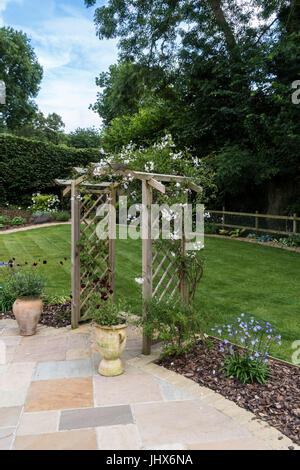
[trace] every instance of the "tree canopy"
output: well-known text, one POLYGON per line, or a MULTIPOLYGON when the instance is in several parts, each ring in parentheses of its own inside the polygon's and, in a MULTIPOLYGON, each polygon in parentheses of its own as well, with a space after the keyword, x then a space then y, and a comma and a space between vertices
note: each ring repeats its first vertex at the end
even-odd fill
MULTIPOLYGON (((292 103, 292 83, 300 77, 300 0, 194 0, 154 0, 146 1, 110 0, 95 10, 96 32, 100 39, 119 38, 120 63, 112 67, 99 83, 104 89, 94 109, 104 118, 107 128, 103 135, 108 150, 115 150, 118 134, 123 145, 138 137, 142 143, 152 144, 156 131, 149 132, 149 121, 144 118, 149 109, 155 109, 155 128, 160 134, 166 126, 180 148, 189 147, 193 153, 206 160, 215 170, 220 192, 220 203, 239 209, 264 209, 274 213, 294 207, 300 212, 300 155, 300 136, 299 107, 292 103), (135 85, 136 93, 131 92, 135 85)), ((96 0, 85 0, 87 6, 98 4, 96 0)))
POLYGON ((23 32, 16 31, 12 28, 6 28, 4 27, 0 29, 0 80, 4 80, 6 87, 6 104, 0 104, 0 127, 12 130, 30 121, 38 109, 33 100, 37 95, 43 75, 42 67, 39 64, 36 56, 28 38, 23 32))

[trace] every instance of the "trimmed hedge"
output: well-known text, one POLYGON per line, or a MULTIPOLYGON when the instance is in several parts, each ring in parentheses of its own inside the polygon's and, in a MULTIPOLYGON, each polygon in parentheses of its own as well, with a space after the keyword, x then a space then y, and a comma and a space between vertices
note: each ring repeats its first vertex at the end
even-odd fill
POLYGON ((40 192, 46 194, 60 194, 60 188, 54 184, 54 178, 66 178, 71 177, 73 166, 85 166, 92 162, 99 162, 100 152, 96 149, 78 149, 41 142, 33 139, 28 139, 5 134, 0 134, 0 205, 6 202, 19 205, 27 205, 31 204, 31 197, 33 193, 40 192))

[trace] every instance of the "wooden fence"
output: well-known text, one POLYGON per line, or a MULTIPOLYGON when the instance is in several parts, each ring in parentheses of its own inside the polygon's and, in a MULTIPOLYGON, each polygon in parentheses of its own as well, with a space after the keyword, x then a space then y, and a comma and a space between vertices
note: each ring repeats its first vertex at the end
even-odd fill
POLYGON ((292 216, 274 215, 268 214, 260 214, 257 210, 255 213, 235 212, 226 211, 224 207, 222 211, 214 210, 210 210, 206 209, 206 213, 211 215, 207 221, 208 222, 214 223, 218 226, 223 228, 244 229, 255 232, 269 233, 288 236, 295 235, 300 235, 300 218, 295 214, 292 216), (248 218, 247 222, 244 221, 248 218))

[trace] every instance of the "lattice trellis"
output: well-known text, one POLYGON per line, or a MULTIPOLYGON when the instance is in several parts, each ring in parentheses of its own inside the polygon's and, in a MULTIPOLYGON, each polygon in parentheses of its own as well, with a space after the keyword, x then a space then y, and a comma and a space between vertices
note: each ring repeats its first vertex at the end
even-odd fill
MULTIPOLYGON (((74 168, 75 173, 83 175, 76 179, 70 180, 54 180, 61 186, 66 186, 63 192, 64 196, 71 191, 72 211, 72 327, 77 328, 80 321, 89 315, 88 306, 89 298, 98 287, 98 282, 94 282, 96 277, 99 281, 107 277, 114 291, 115 253, 115 236, 111 236, 115 230, 113 213, 116 206, 116 197, 115 188, 119 185, 110 178, 108 182, 89 183, 86 179, 87 169, 74 168), (98 209, 108 201, 110 209, 107 218, 108 230, 110 238, 102 241, 97 234, 97 225, 100 219, 97 214, 98 209), (86 255, 93 258, 92 266, 88 266, 83 262, 86 255), (79 243, 84 240, 83 244, 79 243)), ((143 251, 142 261, 144 314, 146 314, 146 302, 154 297, 160 300, 176 302, 180 299, 185 300, 187 296, 185 275, 180 273, 175 260, 166 246, 152 240, 151 235, 151 209, 153 189, 165 194, 166 190, 164 183, 174 182, 186 184, 193 191, 201 193, 202 189, 185 176, 141 172, 123 168, 119 170, 116 164, 116 169, 111 165, 107 168, 99 167, 99 164, 90 164, 94 171, 94 177, 100 177, 107 174, 132 178, 140 180, 142 184, 142 229, 143 251)), ((143 335, 143 354, 151 354, 151 339, 143 335)), ((185 243, 183 239, 182 244, 182 252, 185 252, 185 243)))
POLYGON ((171 252, 159 242, 154 241, 152 251, 153 254, 152 259, 152 298, 157 298, 158 301, 164 300, 168 302, 172 299, 173 301, 178 302, 180 297, 180 292, 181 282, 180 273, 175 260, 171 252))
MULTIPOLYGON (((110 264, 110 243, 109 239, 103 240, 99 239, 97 232, 97 226, 101 219, 98 214, 99 209, 104 205, 108 203, 110 198, 108 192, 100 192, 81 191, 80 218, 80 240, 84 240, 84 244, 81 247, 80 257, 81 261, 80 265, 80 281, 81 285, 80 298, 80 316, 83 320, 89 316, 91 307, 87 305, 90 298, 99 288, 99 282, 104 279, 109 281, 110 284, 113 284, 113 273, 110 264), (88 267, 82 260, 86 257, 90 260, 92 256, 92 263, 88 267)), ((106 224, 103 228, 108 230, 109 220, 106 216, 106 224)))

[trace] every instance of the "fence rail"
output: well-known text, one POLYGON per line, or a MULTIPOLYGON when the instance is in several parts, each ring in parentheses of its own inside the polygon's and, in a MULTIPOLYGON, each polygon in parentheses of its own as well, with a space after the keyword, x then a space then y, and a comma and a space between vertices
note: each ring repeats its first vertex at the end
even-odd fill
POLYGON ((256 232, 267 233, 290 236, 293 235, 300 235, 300 218, 295 213, 293 216, 289 216, 265 214, 260 214, 258 211, 254 213, 236 212, 226 211, 224 207, 223 210, 206 210, 206 213, 210 214, 209 222, 213 223, 220 227, 224 228, 243 229, 256 232))

